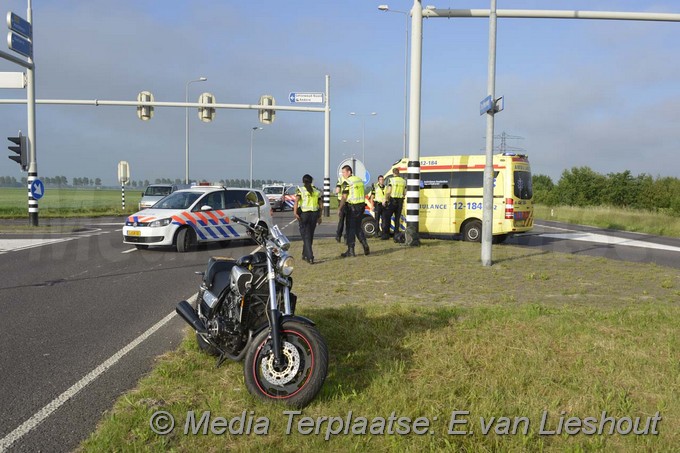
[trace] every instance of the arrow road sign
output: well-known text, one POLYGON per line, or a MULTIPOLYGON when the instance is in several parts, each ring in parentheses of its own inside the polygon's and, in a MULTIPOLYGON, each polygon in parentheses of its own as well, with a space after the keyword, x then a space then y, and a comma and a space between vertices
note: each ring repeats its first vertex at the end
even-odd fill
POLYGON ((291 92, 289 95, 289 101, 292 103, 324 103, 324 94, 320 92, 308 93, 301 93, 291 92))
POLYGON ((45 188, 43 182, 39 179, 35 179, 31 184, 30 189, 32 198, 36 200, 38 200, 43 197, 43 196, 45 192, 45 188))

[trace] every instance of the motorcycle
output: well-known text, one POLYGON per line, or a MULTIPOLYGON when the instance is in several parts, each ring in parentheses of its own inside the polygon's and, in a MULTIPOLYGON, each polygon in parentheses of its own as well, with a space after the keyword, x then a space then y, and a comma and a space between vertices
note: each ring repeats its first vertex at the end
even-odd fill
POLYGON ((220 366, 225 360, 244 361, 244 375, 246 387, 251 394, 262 399, 279 401, 291 406, 301 408, 309 404, 320 390, 327 375, 328 353, 325 342, 312 320, 295 315, 297 296, 291 292, 294 259, 287 252, 291 243, 275 224, 270 231, 264 223, 251 223, 233 216, 230 221, 245 227, 250 237, 260 246, 255 253, 237 259, 211 257, 201 282, 194 307, 187 301, 181 301, 176 308, 177 313, 196 331, 196 339, 201 350, 218 357, 216 367, 220 366))

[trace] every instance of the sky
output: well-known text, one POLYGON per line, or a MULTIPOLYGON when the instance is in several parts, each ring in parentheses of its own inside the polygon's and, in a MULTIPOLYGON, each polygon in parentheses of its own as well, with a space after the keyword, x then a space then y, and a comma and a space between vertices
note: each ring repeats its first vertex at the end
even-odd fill
MULTIPOLYGON (((188 82, 204 76, 208 81, 189 84, 189 102, 196 102, 203 91, 214 95, 218 103, 257 104, 262 94, 273 95, 278 105, 289 105, 289 92, 324 92, 326 75, 330 75, 331 140, 331 178, 334 183, 339 163, 351 156, 362 159, 373 176, 383 172, 403 156, 405 63, 407 15, 377 10, 385 2, 395 11, 410 11, 413 1, 325 0, 256 0, 244 1, 189 0, 32 0, 36 99, 65 99, 134 101, 140 91, 151 91, 156 101, 183 102, 188 82)), ((529 154, 533 173, 548 175, 556 182, 564 170, 585 165, 602 174, 621 172, 680 177, 680 23, 615 21, 498 18, 496 94, 505 98, 505 109, 495 116, 495 134, 506 134, 506 149, 529 154)), ((116 185, 118 161, 128 161, 132 179, 185 178, 185 109, 159 106, 150 122, 137 119, 135 107, 37 105, 36 147, 39 176, 98 177, 107 185, 116 185)), ((485 153, 486 117, 479 114, 479 103, 487 94, 489 22, 486 18, 431 18, 423 23, 422 102, 420 156, 485 153)), ((322 187, 324 171, 324 113, 279 111, 272 125, 260 125, 256 110, 218 110, 214 122, 202 123, 193 108, 190 113, 190 179, 249 179, 252 135, 253 177, 298 183, 306 172, 322 187)), ((680 13, 678 1, 578 0, 497 0, 498 9, 594 10, 680 13)), ((27 127, 26 105, 0 104, 0 135, 8 137, 27 127)), ((489 9, 490 0, 425 1, 436 8, 489 9)), ((0 159, 0 176, 26 176, 13 160, 0 159)), ((5 9, 26 18, 27 0, 2 1, 5 9)), ((0 98, 26 99, 26 90, 0 88, 0 98)), ((24 68, 0 58, 0 72, 18 72, 24 68)))

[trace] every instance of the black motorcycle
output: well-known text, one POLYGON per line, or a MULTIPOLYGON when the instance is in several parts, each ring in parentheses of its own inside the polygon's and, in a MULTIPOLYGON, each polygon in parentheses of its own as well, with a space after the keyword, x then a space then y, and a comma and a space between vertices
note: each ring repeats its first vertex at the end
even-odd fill
POLYGON ((254 224, 235 217, 231 221, 245 227, 250 237, 260 246, 256 252, 237 259, 211 257, 204 273, 194 307, 187 301, 180 302, 176 308, 177 313, 195 330, 198 344, 203 351, 218 357, 216 367, 227 359, 244 362, 245 385, 250 393, 265 400, 276 400, 295 407, 303 407, 310 403, 320 390, 327 375, 328 358, 327 345, 311 320, 295 315, 296 297, 291 291, 292 286, 293 258, 287 252, 291 243, 275 224, 270 230, 262 223, 254 224))

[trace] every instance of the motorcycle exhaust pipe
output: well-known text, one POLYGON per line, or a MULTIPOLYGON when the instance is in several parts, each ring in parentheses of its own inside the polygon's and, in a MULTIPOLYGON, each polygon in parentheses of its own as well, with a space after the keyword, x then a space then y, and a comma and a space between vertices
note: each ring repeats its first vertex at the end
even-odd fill
POLYGON ((190 304, 186 301, 182 301, 176 305, 176 311, 182 318, 186 322, 199 334, 206 334, 208 333, 205 325, 198 316, 196 312, 190 304))

